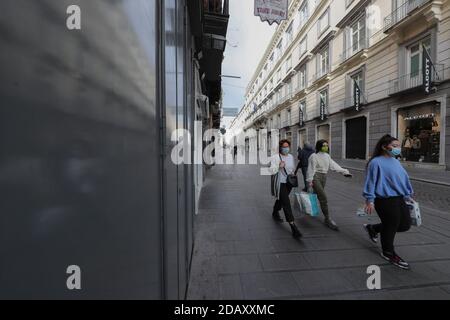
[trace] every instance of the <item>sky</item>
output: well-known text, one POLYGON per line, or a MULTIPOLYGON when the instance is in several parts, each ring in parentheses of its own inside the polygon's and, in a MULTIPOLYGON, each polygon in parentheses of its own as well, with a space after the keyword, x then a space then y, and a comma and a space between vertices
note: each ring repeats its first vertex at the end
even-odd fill
POLYGON ((255 71, 276 28, 276 23, 271 26, 266 22, 261 22, 259 17, 254 16, 254 0, 230 0, 230 17, 227 38, 227 46, 224 54, 225 58, 223 64, 222 71, 222 75, 240 76, 242 79, 223 78, 222 81, 224 96, 223 106, 225 107, 241 109, 244 103, 245 90, 255 71))

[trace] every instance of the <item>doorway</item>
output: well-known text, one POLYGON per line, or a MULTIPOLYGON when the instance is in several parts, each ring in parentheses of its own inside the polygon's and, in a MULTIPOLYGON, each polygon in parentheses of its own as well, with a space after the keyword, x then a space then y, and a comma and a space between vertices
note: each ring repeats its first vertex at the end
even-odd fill
POLYGON ((367 119, 365 116, 347 120, 346 121, 346 155, 345 155, 347 159, 356 159, 365 160, 367 156, 366 154, 367 146, 367 119))

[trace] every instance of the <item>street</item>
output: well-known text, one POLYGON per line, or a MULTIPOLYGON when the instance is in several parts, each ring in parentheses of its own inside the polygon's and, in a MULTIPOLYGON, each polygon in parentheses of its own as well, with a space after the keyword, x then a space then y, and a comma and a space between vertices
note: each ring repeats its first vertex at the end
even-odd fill
POLYGON ((330 173, 327 187, 331 215, 340 227, 340 232, 333 232, 322 224, 322 216, 314 218, 301 214, 292 200, 296 222, 304 236, 300 241, 292 239, 288 224, 277 224, 272 220, 271 215, 274 200, 270 195, 269 177, 259 176, 259 166, 243 165, 214 166, 208 176, 202 193, 199 213, 196 220, 194 250, 188 295, 188 299, 405 299, 450 299, 450 216, 448 209, 450 202, 450 187, 412 181, 422 210, 423 224, 420 228, 413 227, 409 232, 397 235, 395 242, 397 253, 411 264, 411 271, 405 271, 392 266, 380 257, 378 247, 369 241, 362 224, 379 222, 378 217, 364 218, 355 216, 357 208, 363 204, 362 192, 363 172, 355 172, 352 180, 330 173), (381 266, 381 290, 368 290, 367 285, 367 268, 371 265, 381 266))

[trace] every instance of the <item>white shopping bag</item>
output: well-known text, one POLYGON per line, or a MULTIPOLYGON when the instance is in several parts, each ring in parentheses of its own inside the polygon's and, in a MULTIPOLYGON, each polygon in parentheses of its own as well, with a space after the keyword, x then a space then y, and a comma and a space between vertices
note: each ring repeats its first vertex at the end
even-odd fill
POLYGON ((358 208, 356 214, 359 217, 365 217, 369 216, 366 211, 364 206, 362 206, 358 208))
POLYGON ((420 210, 419 203, 411 199, 409 199, 405 201, 408 207, 410 213, 411 219, 411 223, 413 226, 420 227, 422 224, 422 219, 420 210))
POLYGON ((312 193, 300 192, 302 193, 296 193, 296 197, 300 208, 301 208, 301 211, 311 216, 315 217, 319 215, 319 206, 318 202, 317 195, 312 193))

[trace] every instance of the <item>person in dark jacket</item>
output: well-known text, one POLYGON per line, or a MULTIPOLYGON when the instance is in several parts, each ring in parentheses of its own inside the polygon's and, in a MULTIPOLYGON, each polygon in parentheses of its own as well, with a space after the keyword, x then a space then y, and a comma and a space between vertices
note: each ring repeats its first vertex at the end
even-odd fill
POLYGON ((315 153, 314 149, 313 148, 309 143, 305 143, 298 156, 298 160, 299 160, 295 173, 297 175, 299 169, 301 169, 303 177, 305 187, 303 191, 307 192, 308 187, 308 183, 306 180, 308 165, 308 161, 311 155, 315 153))

